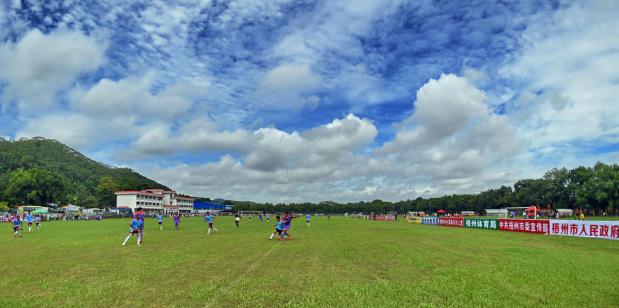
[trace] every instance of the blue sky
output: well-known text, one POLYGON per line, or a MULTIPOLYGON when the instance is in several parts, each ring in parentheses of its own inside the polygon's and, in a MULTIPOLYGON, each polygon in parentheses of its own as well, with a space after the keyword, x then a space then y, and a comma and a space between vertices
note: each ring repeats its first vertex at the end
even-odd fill
POLYGON ((376 199, 397 200, 454 193, 476 192, 527 177, 538 177, 551 167, 586 165, 597 161, 618 162, 619 134, 618 81, 615 73, 619 70, 618 5, 613 1, 518 1, 514 3, 478 1, 183 1, 7 1, 0 3, 0 135, 11 138, 40 136, 57 139, 105 163, 129 167, 187 194, 262 201, 351 201, 376 199))

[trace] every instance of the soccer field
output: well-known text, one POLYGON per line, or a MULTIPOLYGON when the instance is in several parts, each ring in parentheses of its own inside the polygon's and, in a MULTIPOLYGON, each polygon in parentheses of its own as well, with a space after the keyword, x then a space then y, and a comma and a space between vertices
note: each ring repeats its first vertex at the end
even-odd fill
POLYGON ((126 247, 120 246, 128 231, 129 219, 79 222, 44 222, 41 231, 34 233, 25 232, 23 238, 13 238, 9 224, 2 224, 0 276, 0 307, 39 306, 98 306, 102 307, 171 306, 254 307, 279 306, 322 307, 335 306, 366 307, 443 306, 528 306, 533 305, 606 307, 619 305, 619 241, 555 237, 540 235, 390 222, 355 220, 343 217, 313 218, 311 228, 300 218, 293 222, 292 241, 267 241, 273 222, 243 221, 237 230, 231 217, 217 217, 214 224, 220 231, 207 236, 207 225, 199 218, 183 219, 179 232, 173 229, 172 219, 166 219, 163 231, 159 231, 155 219, 147 219, 143 247, 137 247, 133 238, 126 247))

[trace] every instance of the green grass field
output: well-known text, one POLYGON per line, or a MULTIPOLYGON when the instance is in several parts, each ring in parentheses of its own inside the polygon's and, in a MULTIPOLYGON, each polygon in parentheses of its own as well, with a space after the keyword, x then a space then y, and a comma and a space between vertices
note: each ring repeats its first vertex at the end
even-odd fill
POLYGON ((431 226, 393 222, 365 221, 339 217, 314 219, 309 229, 299 218, 293 224, 293 240, 280 242, 267 240, 272 223, 243 220, 238 230, 230 217, 217 217, 215 226, 221 231, 206 236, 207 225, 199 219, 184 219, 180 231, 174 230, 170 219, 165 220, 165 231, 159 231, 154 220, 147 220, 143 247, 136 247, 134 238, 126 248, 120 245, 128 230, 128 220, 44 223, 41 231, 14 240, 9 224, 1 224, 0 307, 41 306, 157 307, 162 306, 252 307, 281 306, 316 307, 497 306, 571 306, 604 307, 619 306, 619 241, 556 237, 485 230, 431 226))

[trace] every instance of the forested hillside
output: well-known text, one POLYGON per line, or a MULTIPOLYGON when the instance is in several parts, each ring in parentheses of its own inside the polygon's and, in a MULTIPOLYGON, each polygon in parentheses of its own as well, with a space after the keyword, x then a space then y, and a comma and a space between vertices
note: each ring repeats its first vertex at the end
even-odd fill
POLYGON ((110 207, 115 206, 115 197, 113 193, 115 190, 126 189, 167 188, 163 185, 149 179, 130 169, 112 167, 92 160, 71 148, 57 141, 42 138, 22 139, 15 141, 7 140, 0 138, 0 201, 8 201, 11 206, 26 204, 42 205, 49 203, 71 203, 86 207, 110 207))

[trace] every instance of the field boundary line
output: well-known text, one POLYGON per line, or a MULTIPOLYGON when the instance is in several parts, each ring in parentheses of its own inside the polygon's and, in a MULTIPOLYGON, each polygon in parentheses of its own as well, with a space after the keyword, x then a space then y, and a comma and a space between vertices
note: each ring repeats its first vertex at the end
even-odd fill
POLYGON ((241 281, 245 277, 256 269, 265 259, 271 255, 276 248, 281 245, 273 245, 270 249, 263 254, 237 278, 232 281, 222 288, 218 289, 218 292, 213 297, 204 307, 212 307, 215 302, 219 297, 219 294, 221 294, 228 290, 232 285, 235 285, 241 281))

